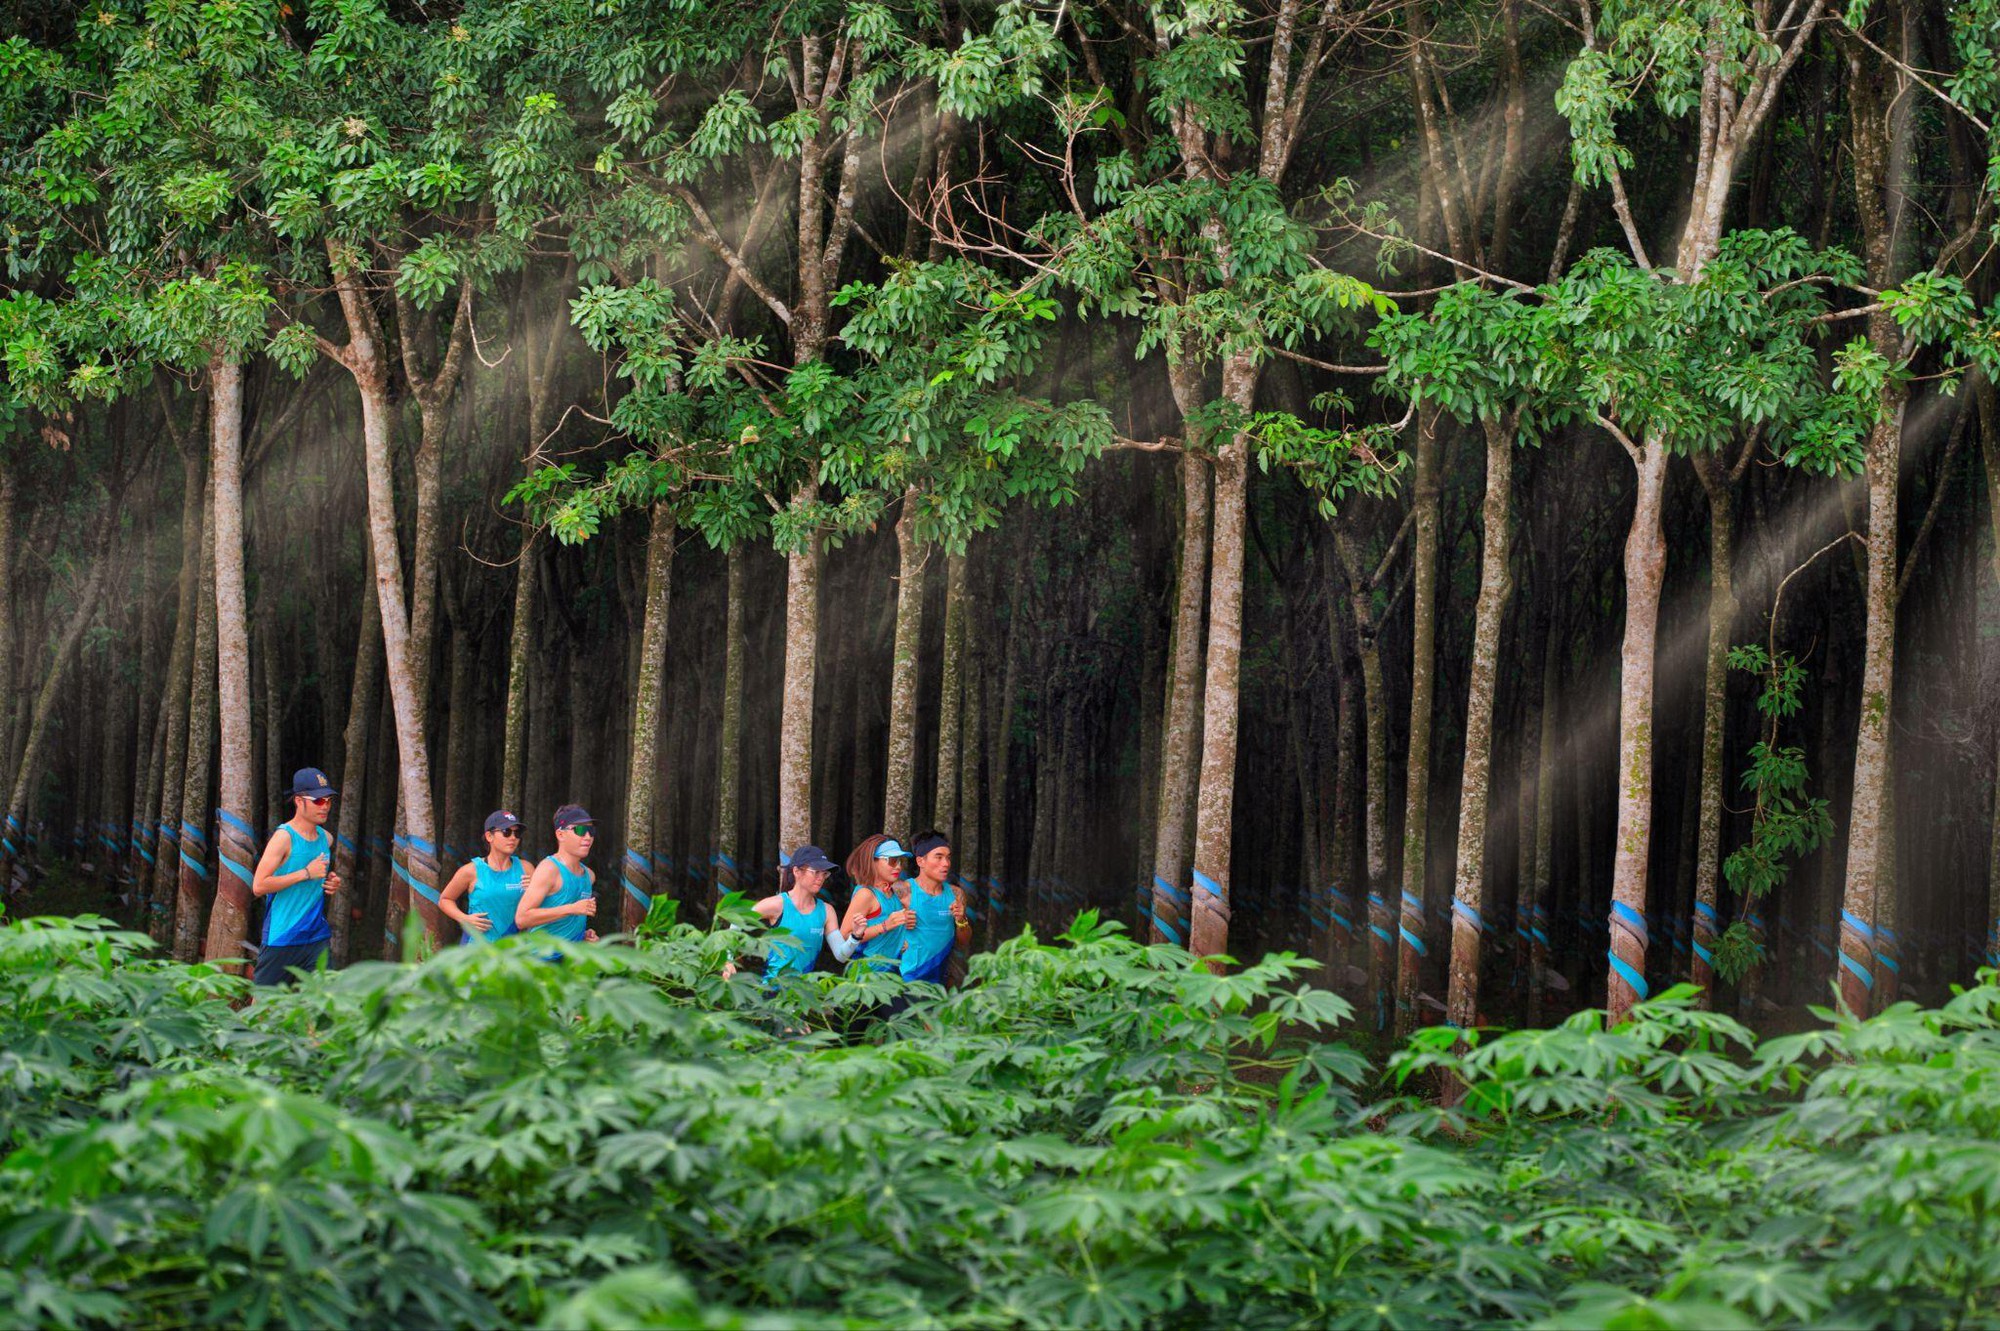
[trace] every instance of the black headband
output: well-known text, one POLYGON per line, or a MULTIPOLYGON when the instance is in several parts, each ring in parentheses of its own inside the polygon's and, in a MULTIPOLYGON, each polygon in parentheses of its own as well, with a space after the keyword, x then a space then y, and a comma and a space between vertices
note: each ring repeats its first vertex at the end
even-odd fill
POLYGON ((936 849, 949 846, 949 839, 940 833, 929 833, 918 837, 912 842, 912 854, 919 858, 927 855, 936 849))

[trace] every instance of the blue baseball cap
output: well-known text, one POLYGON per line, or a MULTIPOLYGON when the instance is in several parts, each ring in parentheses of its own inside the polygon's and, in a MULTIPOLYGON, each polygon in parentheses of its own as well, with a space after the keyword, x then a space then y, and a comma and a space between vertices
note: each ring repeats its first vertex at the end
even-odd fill
POLYGON ((798 847, 789 858, 790 867, 829 871, 836 867, 835 862, 816 846, 808 844, 798 847))
POLYGON ((510 828, 516 831, 522 830, 522 821, 512 813, 504 810, 499 810, 488 815, 484 823, 484 831, 490 833, 510 828))
POLYGON ((910 853, 893 838, 887 838, 874 850, 874 859, 886 859, 907 858, 910 853))
POLYGON ((316 768, 304 768, 295 772, 291 785, 285 794, 295 797, 322 798, 338 794, 322 771, 316 768))

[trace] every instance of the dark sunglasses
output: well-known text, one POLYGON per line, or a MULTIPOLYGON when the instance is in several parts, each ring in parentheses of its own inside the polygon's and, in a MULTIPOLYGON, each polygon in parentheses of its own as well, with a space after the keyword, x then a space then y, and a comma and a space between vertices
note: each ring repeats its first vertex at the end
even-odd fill
POLYGON ((566 830, 579 837, 594 837, 594 827, 591 823, 574 824, 566 830))
POLYGON ((522 834, 523 828, 519 825, 515 825, 495 829, 494 834, 507 837, 518 837, 522 834))

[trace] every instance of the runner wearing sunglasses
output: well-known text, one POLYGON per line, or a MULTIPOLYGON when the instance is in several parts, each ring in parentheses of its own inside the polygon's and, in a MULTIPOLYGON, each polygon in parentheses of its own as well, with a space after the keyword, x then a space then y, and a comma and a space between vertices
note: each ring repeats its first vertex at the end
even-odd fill
POLYGON ((538 930, 568 941, 596 941, 597 935, 587 925, 595 911, 594 872, 582 863, 594 842, 594 822, 581 806, 570 804, 560 807, 554 817, 557 852, 537 866, 521 896, 513 920, 520 931, 538 930))
POLYGON ((487 854, 459 868, 440 895, 440 910, 460 923, 466 943, 500 938, 519 932, 515 923, 518 906, 525 892, 525 866, 518 853, 523 826, 513 813, 502 810, 490 814, 483 825, 487 854), (464 897, 469 910, 457 904, 464 897))
POLYGON ((330 935, 324 900, 338 891, 341 879, 331 871, 332 840, 325 830, 335 792, 319 768, 297 770, 286 795, 292 804, 293 816, 273 833, 253 874, 252 894, 268 898, 261 945, 253 971, 253 983, 264 987, 293 983, 293 971, 309 971, 321 964, 327 952, 330 935))

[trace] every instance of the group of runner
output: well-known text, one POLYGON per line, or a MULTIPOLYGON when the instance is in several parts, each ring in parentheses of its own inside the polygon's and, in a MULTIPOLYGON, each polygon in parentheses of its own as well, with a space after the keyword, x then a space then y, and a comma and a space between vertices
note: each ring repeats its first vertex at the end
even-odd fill
MULTIPOLYGON (((887 834, 872 835, 855 848, 845 865, 854 891, 840 923, 821 895, 838 866, 815 845, 798 846, 780 871, 780 893, 756 902, 754 910, 776 933, 766 947, 765 981, 812 970, 827 950, 843 964, 858 952, 867 966, 912 980, 942 983, 951 954, 970 945, 970 926, 964 889, 950 882, 951 848, 945 835, 929 830, 915 837, 909 850, 887 834)), ((524 824, 509 810, 494 811, 484 821, 485 854, 457 869, 438 897, 441 911, 459 924, 468 943, 533 931, 571 942, 596 942, 588 922, 597 909, 594 872, 584 863, 594 843, 595 826, 587 810, 568 803, 554 813, 556 852, 530 869, 519 853, 524 824)), ((278 985, 324 964, 331 937, 324 903, 341 887, 327 825, 336 791, 319 768, 299 769, 286 793, 293 815, 273 833, 253 873, 252 894, 268 901, 252 979, 259 985, 278 985)))

